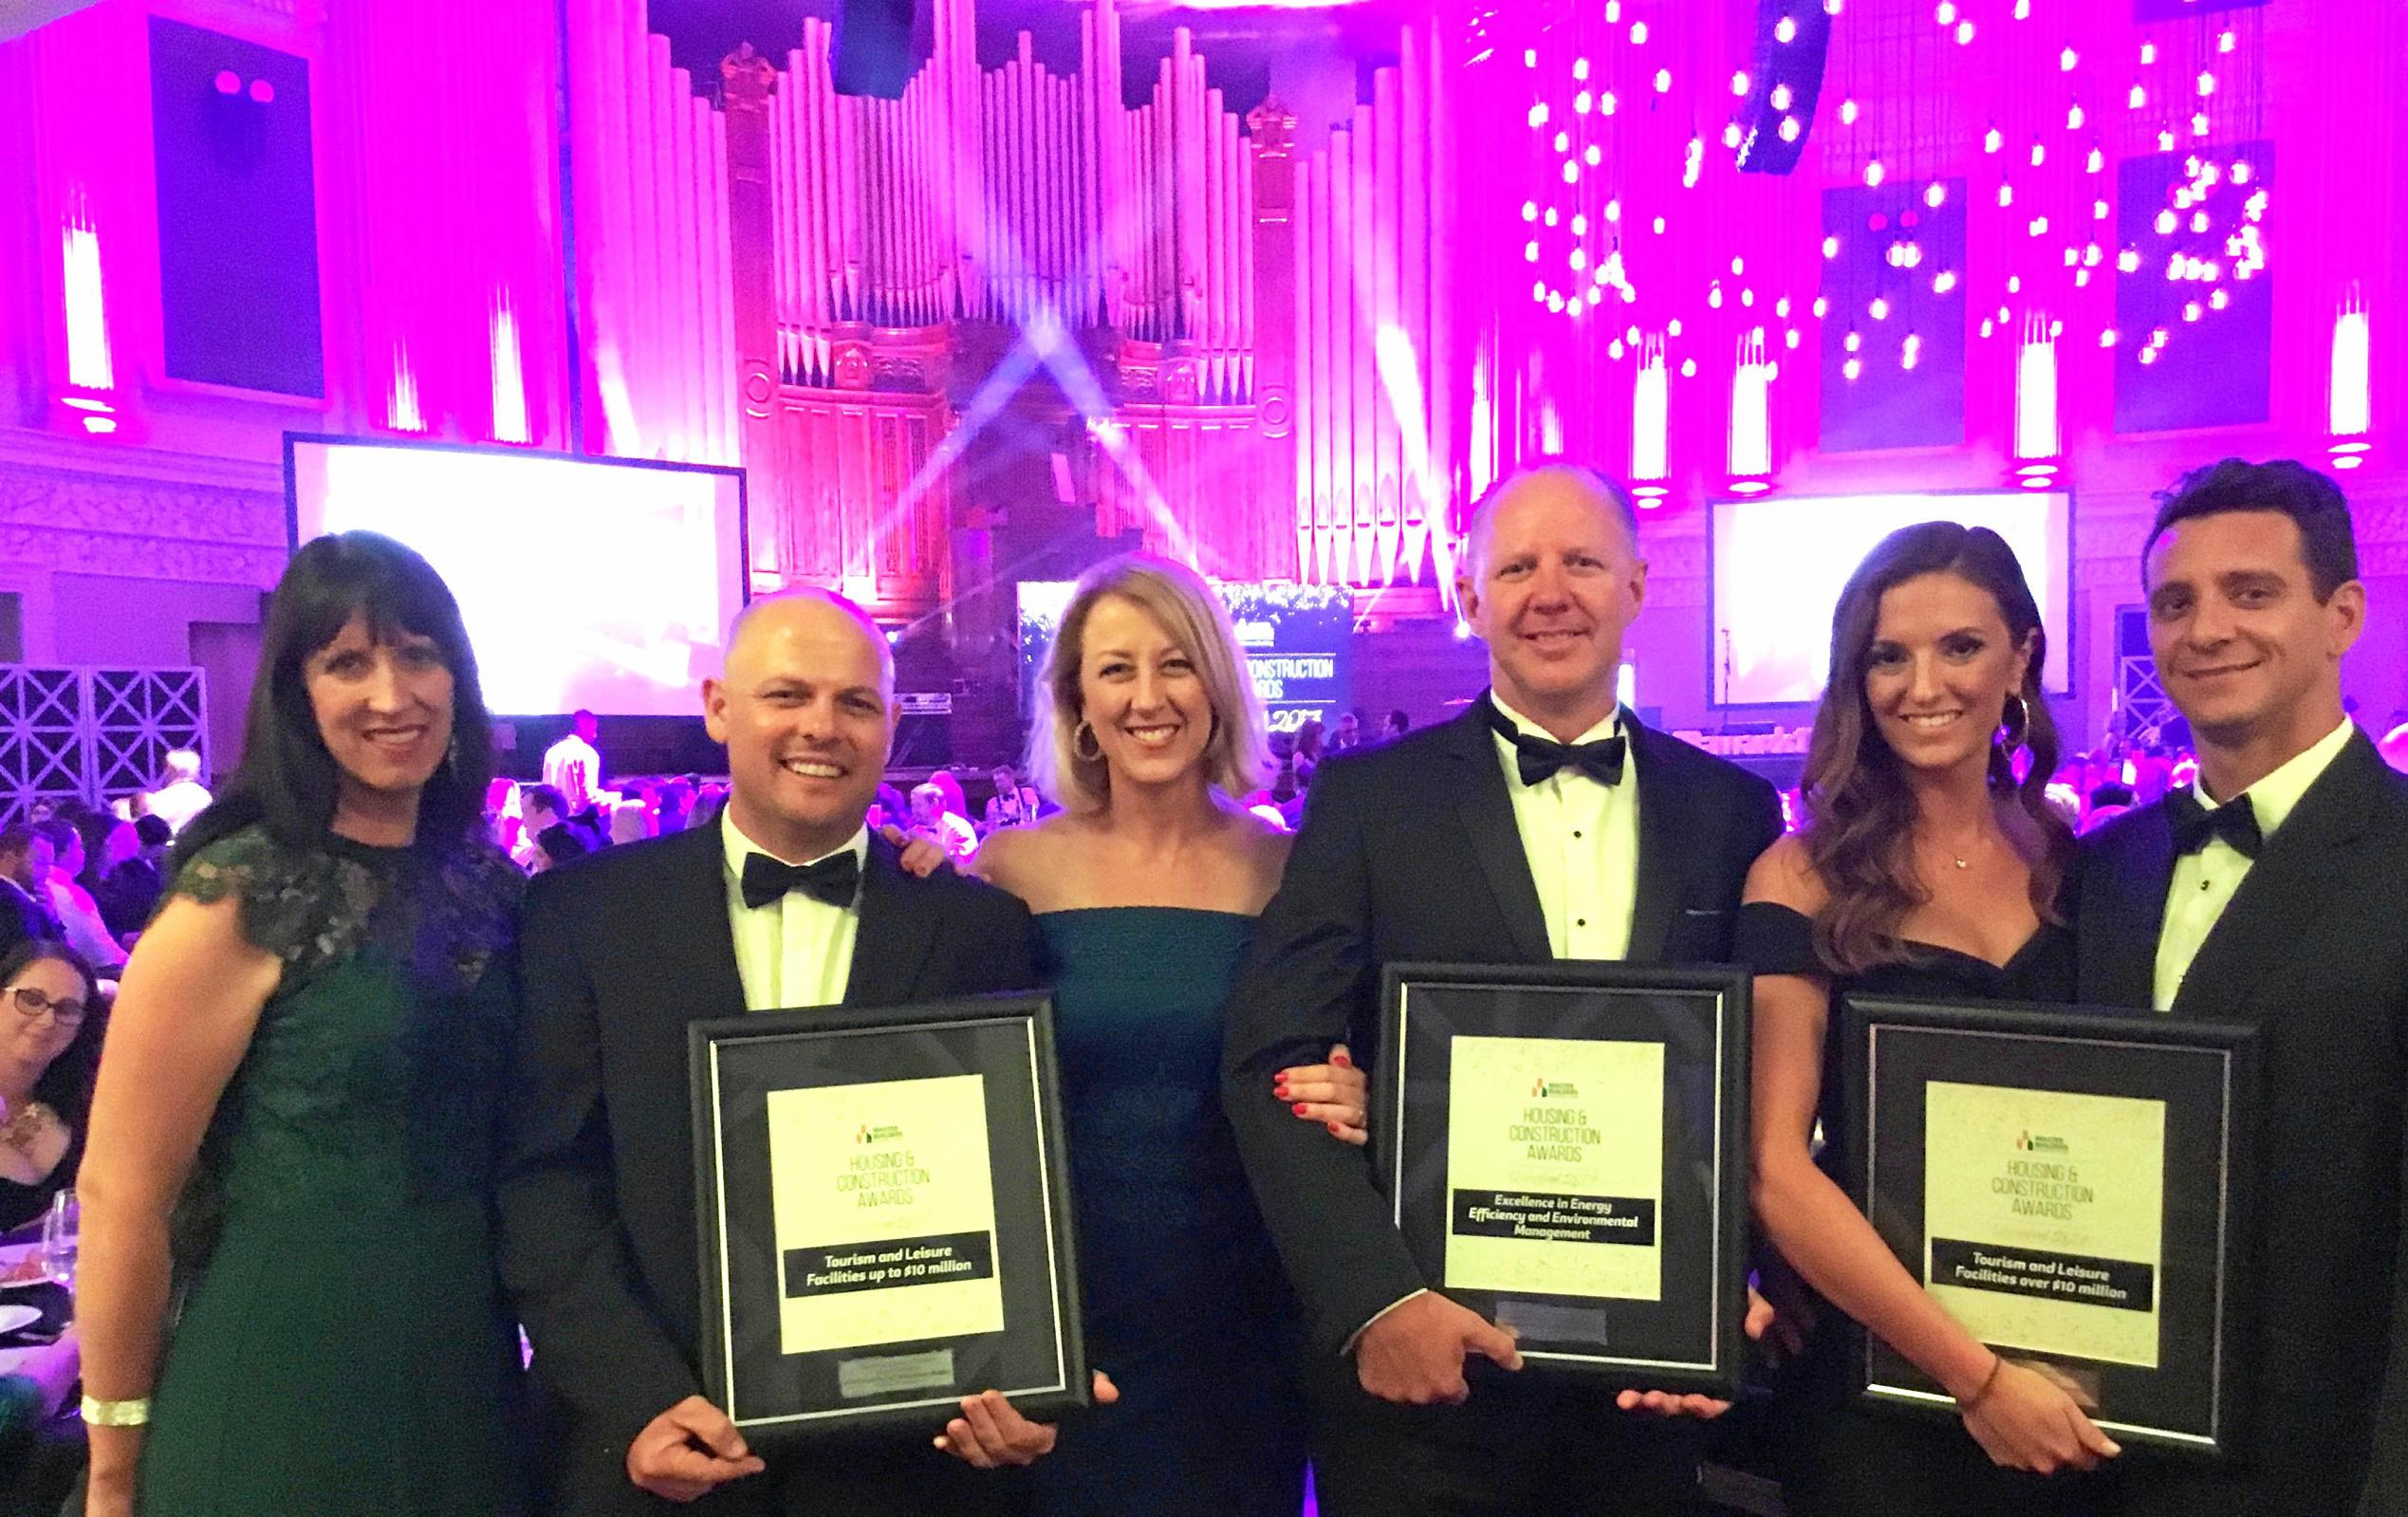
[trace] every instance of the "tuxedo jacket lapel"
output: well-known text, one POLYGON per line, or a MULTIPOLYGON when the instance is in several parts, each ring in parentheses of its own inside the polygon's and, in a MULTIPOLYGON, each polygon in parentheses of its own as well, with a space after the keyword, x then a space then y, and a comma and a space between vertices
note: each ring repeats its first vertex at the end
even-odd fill
POLYGON ((728 906, 722 831, 715 825, 694 828, 660 845, 663 877, 658 901, 658 943, 676 946, 669 952, 639 958, 662 982, 652 997, 655 1005, 677 1008, 680 1021, 742 1014, 747 1008, 728 906))
POLYGON ((2154 1005, 2156 959, 2175 862, 2169 809, 2162 801, 2126 822, 2115 837, 2116 849, 2108 858, 2108 877, 2097 901, 2084 900, 2076 924, 2080 953, 2096 967, 2083 987, 2084 998, 2109 1005, 2146 1009, 2154 1005))
POLYGON ((936 926, 934 916, 916 899, 920 882, 901 869, 897 849, 882 837, 871 836, 864 869, 856 941, 843 1004, 858 1007, 895 1005, 912 1000, 935 944, 936 926))
POLYGON ((1456 764, 1456 806, 1480 872, 1506 922, 1518 958, 1528 962, 1547 962, 1553 957, 1542 906, 1524 849, 1482 697, 1453 723, 1451 745, 1456 764))
POLYGON ((2244 1012, 2258 980, 2290 958, 2336 893, 2354 882, 2345 858, 2372 823, 2381 759, 2365 736, 2354 735, 2264 848, 2195 955, 2172 1009, 2182 1016, 2237 1016, 2244 1012))
POLYGON ((1636 889, 1627 959, 1639 963, 1660 962, 1668 939, 1674 912, 1682 896, 1687 865, 1696 857, 1694 848, 1683 845, 1695 842, 1688 796, 1659 754, 1667 741, 1626 713, 1623 722, 1639 790, 1639 829, 1636 889))

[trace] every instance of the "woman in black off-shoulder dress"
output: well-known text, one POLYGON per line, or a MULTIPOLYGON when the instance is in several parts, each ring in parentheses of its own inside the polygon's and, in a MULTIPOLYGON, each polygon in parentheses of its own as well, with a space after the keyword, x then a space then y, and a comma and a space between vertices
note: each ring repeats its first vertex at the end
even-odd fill
POLYGON ((1806 1289, 1772 1292, 1794 1323, 1814 1316, 1806 1349, 1785 1374, 1782 1462, 1787 1508, 1800 1517, 1888 1513, 1924 1517, 2038 1517, 2102 1511, 2115 1477, 2114 1445, 2045 1369, 2001 1359, 1954 1321, 1900 1263, 1843 1191, 1837 1007, 1849 992, 1952 1000, 2066 1001, 2072 992, 2072 943, 2053 904, 2072 839, 2042 795, 2057 742, 2040 690, 2046 634, 2013 552, 1991 531, 1935 521, 1892 533, 1855 572, 1835 611, 1830 678, 1816 720, 1807 765, 1806 830, 1774 845, 1750 872, 1734 955, 1755 970, 1755 1206, 1767 1235, 1806 1289), (1849 1317, 1928 1373, 1957 1400, 1958 1424, 1876 1415, 1852 1406, 1849 1317))

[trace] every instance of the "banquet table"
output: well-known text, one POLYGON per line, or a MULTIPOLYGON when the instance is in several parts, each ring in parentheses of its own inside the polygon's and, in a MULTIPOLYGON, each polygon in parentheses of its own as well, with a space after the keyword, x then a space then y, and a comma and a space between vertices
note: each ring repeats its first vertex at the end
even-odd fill
MULTIPOLYGON (((24 1343, 9 1336, 0 1334, 0 1376, 14 1373, 48 1350, 48 1343, 24 1343)), ((13 1245, 0 1245, 0 1281, 15 1273, 16 1267, 39 1250, 38 1241, 13 1245)), ((28 1304, 40 1293, 39 1287, 0 1286, 0 1306, 28 1304)))
MULTIPOLYGON (((61 1355, 72 1356, 78 1351, 72 1341, 62 1345, 55 1341, 69 1322, 69 1304, 63 1289, 46 1281, 19 1281, 9 1278, 39 1250, 38 1243, 0 1244, 0 1311, 15 1316, 9 1308, 30 1306, 44 1312, 44 1322, 0 1332, 0 1377, 27 1374, 46 1379, 39 1371, 56 1364, 61 1355)), ((74 1415, 71 1407, 65 1415, 74 1415)))

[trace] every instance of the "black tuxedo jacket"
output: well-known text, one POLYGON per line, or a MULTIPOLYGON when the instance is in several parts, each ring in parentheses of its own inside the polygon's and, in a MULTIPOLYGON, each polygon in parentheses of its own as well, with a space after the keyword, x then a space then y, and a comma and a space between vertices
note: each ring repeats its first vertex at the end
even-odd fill
MULTIPOLYGON (((2199 1472, 2160 1466, 2127 1469, 2128 1510, 2188 1517, 2231 1513, 2342 1517, 2356 1510, 2367 1475, 2378 1397, 2389 1375, 2386 1329, 2393 1321, 2402 1155, 2403 1038, 2408 1038, 2408 914, 2399 892, 2408 876, 2408 780, 2387 768, 2363 734, 2354 736, 2271 838, 2195 957, 2171 1011, 2180 1017, 2251 1024, 2260 1029, 2266 1078, 2255 1264, 2258 1286, 2248 1458, 2229 1471, 2199 1472)), ((2162 803, 2119 819, 2083 842, 2070 884, 2082 1000, 2146 1009, 2175 857, 2168 811, 2162 803)))
MULTIPOLYGON (((746 1011, 727 903, 721 826, 714 824, 608 850, 537 878, 528 895, 519 949, 524 1008, 514 1108, 500 1183, 501 1261, 505 1282, 534 1344, 536 1379, 566 1421, 565 1510, 671 1509, 634 1490, 622 1469, 628 1441, 658 1414, 702 1389, 697 1367, 698 1273, 686 1024, 746 1011)), ((871 837, 845 1004, 871 1007, 1035 985, 1033 923, 1017 898, 947 870, 917 879, 899 869, 892 844, 871 837)))
MULTIPOLYGON (((1426 1285, 1375 1190, 1365 1152, 1338 1144, 1270 1099, 1271 1076, 1286 1066, 1324 1063, 1330 1044, 1343 1041, 1366 1069, 1377 1057, 1380 975, 1386 962, 1545 963, 1552 957, 1541 902, 1525 855, 1483 700, 1458 718, 1383 747, 1332 758, 1314 774, 1307 812, 1278 893, 1262 916, 1250 957, 1228 1009, 1223 1098, 1264 1214, 1308 1314, 1316 1345, 1334 1354, 1374 1314, 1426 1285)), ((1782 832, 1778 798, 1769 783, 1624 716, 1639 792, 1639 853, 1629 961, 1655 964, 1726 959, 1747 869, 1782 832)))

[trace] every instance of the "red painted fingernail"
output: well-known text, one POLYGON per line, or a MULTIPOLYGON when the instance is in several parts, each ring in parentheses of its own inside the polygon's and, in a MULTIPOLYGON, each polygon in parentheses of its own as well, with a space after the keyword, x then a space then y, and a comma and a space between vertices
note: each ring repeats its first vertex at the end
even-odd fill
POLYGON ((1332 1055, 1330 1062, 1335 1065, 1341 1067, 1352 1067, 1350 1056, 1343 1051, 1332 1055))
POLYGON ((1293 1113, 1300 1117, 1307 1116, 1308 1111, 1306 1104, 1302 1102, 1297 1102, 1292 1107, 1293 1113))
POLYGON ((1339 1136, 1341 1132, 1340 1124, 1334 1121, 1330 1121, 1325 1124, 1329 1133, 1333 1136, 1339 1136))

